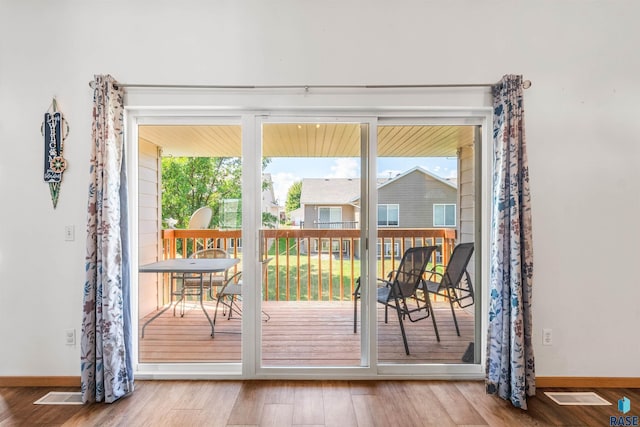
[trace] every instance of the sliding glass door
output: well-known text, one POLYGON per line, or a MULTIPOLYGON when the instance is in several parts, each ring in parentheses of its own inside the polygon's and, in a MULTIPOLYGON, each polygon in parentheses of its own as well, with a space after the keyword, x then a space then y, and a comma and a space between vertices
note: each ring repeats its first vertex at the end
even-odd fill
POLYGON ((366 178, 363 174, 362 148, 369 142, 363 140, 363 123, 334 119, 307 118, 287 121, 267 120, 261 124, 262 145, 262 189, 260 259, 264 267, 261 271, 261 367, 360 367, 363 363, 360 329, 355 323, 353 297, 366 264, 365 249, 361 241, 364 231, 362 201, 366 178))
POLYGON ((140 364, 154 364, 241 363, 241 346, 242 316, 218 304, 219 294, 228 280, 243 271, 242 224, 242 178, 241 125, 223 120, 207 119, 208 124, 191 123, 187 125, 159 123, 138 125, 138 262, 140 266, 163 260, 194 258, 231 258, 239 261, 226 271, 206 274, 154 273, 140 273, 138 280, 138 358, 140 364), (213 339, 210 332, 215 318, 215 323, 213 339))
MULTIPOLYGON (((420 124, 419 120, 381 120, 378 130, 376 195, 377 193, 377 231, 376 250, 378 283, 394 288, 397 292, 379 291, 377 331, 378 362, 386 365, 423 364, 448 364, 475 363, 476 312, 473 291, 473 280, 476 276, 473 258, 458 260, 451 265, 460 270, 460 277, 449 268, 455 246, 467 241, 472 254, 475 237, 475 166, 474 143, 476 136, 476 126, 450 126, 420 124), (447 288, 449 278, 461 281, 451 284, 460 289, 447 288), (423 254, 429 254, 423 262, 413 262, 423 254), (450 300, 459 296, 465 298, 450 304, 450 300)), ((455 258, 459 259, 461 252, 457 251, 455 258)))
POLYGON ((201 293, 182 292, 192 278, 144 273, 138 274, 137 293, 138 321, 138 363, 148 372, 201 372, 211 375, 242 375, 249 378, 297 376, 349 378, 385 375, 480 375, 480 333, 482 320, 480 252, 488 227, 482 213, 487 197, 482 140, 486 138, 485 117, 468 120, 393 116, 243 114, 235 117, 152 118, 136 122, 138 266, 163 259, 196 257, 201 252, 215 250, 240 261, 222 275, 207 275, 201 293), (432 247, 411 293, 398 293, 396 279, 408 252, 432 247), (441 285, 460 243, 473 246, 472 252, 463 262, 462 281, 456 281, 454 290, 441 285), (201 225, 189 224, 200 208, 208 208, 210 214, 201 225), (225 297, 219 293, 229 278, 238 291, 225 297), (212 339, 207 315, 215 321, 215 335, 212 339), (417 301, 427 309, 408 313, 417 301), (462 300, 456 294, 473 296, 462 300))

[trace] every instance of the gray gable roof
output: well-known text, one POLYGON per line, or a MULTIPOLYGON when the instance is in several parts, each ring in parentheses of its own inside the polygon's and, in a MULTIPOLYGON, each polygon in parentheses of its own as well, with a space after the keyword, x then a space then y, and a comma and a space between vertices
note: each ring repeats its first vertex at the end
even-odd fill
MULTIPOLYGON (((335 205, 354 204, 358 202, 360 198, 360 178, 303 178, 300 203, 303 205, 335 205)), ((378 189, 399 180, 413 172, 417 171, 427 175, 444 184, 453 188, 457 188, 455 184, 438 176, 431 173, 423 168, 417 166, 390 179, 386 178, 378 178, 378 189)))
MULTIPOLYGON (((457 186, 449 180, 444 179, 434 174, 419 166, 416 166, 390 179, 378 180, 378 184, 377 188, 378 190, 394 182, 401 180, 405 177, 415 172, 419 172, 432 178, 437 181, 450 187, 457 190, 457 186)), ((359 204, 360 197, 358 194, 355 198, 349 201, 350 204, 359 204)))
POLYGON ((347 204, 353 199, 359 197, 360 191, 360 179, 354 178, 304 178, 302 182, 301 197, 300 202, 302 205, 311 204, 340 205, 347 204))
POLYGON ((381 184, 379 182, 378 188, 380 188, 391 183, 401 179, 405 176, 415 171, 418 171, 436 180, 453 188, 457 188, 456 184, 450 180, 445 179, 434 174, 419 166, 416 166, 402 173, 397 175, 381 184))

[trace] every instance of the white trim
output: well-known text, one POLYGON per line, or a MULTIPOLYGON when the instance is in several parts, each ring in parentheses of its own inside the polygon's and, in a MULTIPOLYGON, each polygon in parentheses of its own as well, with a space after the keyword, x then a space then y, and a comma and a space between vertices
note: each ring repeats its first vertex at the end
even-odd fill
MULTIPOLYGON (((360 331, 361 341, 361 356, 362 366, 357 367, 337 366, 315 367, 277 366, 261 366, 260 353, 258 353, 256 361, 256 370, 254 378, 265 379, 298 379, 302 378, 319 379, 325 378, 346 379, 350 378, 357 379, 371 379, 376 378, 376 366, 370 362, 371 344, 370 339, 366 335, 366 331, 371 329, 371 325, 364 325, 368 317, 373 322, 375 331, 375 319, 367 314, 367 308, 363 307, 361 311, 362 318, 360 331)), ((308 117, 305 112, 293 115, 265 115, 257 117, 257 127, 262 128, 263 123, 323 123, 332 122, 362 124, 368 125, 372 134, 371 128, 375 130, 375 118, 349 115, 345 116, 329 116, 325 114, 313 113, 308 117)), ((333 206, 324 204, 317 207, 327 207, 331 208, 338 207, 342 210, 342 206, 333 206)), ((257 340, 261 341, 261 334, 256 335, 257 340)), ((257 142, 262 145, 261 136, 257 142)), ((256 349, 262 343, 256 342, 256 349)), ((366 173, 363 167, 362 174, 366 173)), ((260 308, 255 308, 259 313, 260 308)))
POLYGON ((493 137, 493 108, 487 108, 482 118, 482 131, 481 146, 479 151, 481 167, 478 173, 481 177, 480 188, 476 197, 476 201, 480 200, 480 208, 476 228, 480 237, 480 244, 475 246, 476 266, 480 264, 480 271, 476 270, 475 294, 480 296, 480 304, 475 304, 476 334, 475 342, 480 342, 481 357, 480 362, 481 366, 485 366, 487 354, 487 347, 488 313, 490 273, 490 245, 492 220, 491 207, 493 192, 491 182, 493 174, 493 137), (477 324, 479 319, 481 325, 477 324))
MULTIPOLYGON (((156 110, 140 110, 130 107, 125 107, 125 126, 127 138, 125 145, 127 152, 129 218, 129 223, 131 251, 130 257, 131 263, 131 303, 132 331, 139 331, 139 318, 138 297, 139 291, 138 270, 139 260, 138 249, 139 243, 138 230, 138 160, 138 126, 145 125, 188 124, 203 124, 207 125, 224 124, 242 125, 241 118, 231 116, 226 112, 216 115, 212 113, 208 115, 188 116, 179 109, 174 110, 166 109, 159 114, 156 110)), ((182 378, 186 379, 207 378, 236 378, 241 368, 241 363, 226 363, 215 364, 211 363, 157 364, 139 362, 139 337, 136 332, 133 342, 133 365, 136 378, 163 379, 182 378)), ((243 345, 243 349, 250 346, 243 345)), ((247 251, 246 246, 243 251, 247 251)))
MULTIPOLYGON (((248 283, 261 283, 260 246, 258 241, 261 222, 262 171, 261 164, 262 155, 261 144, 256 148, 256 142, 261 140, 261 128, 258 117, 245 113, 242 117, 242 177, 243 221, 242 234, 244 239, 243 246, 243 282, 248 283)), ((243 310, 242 321, 242 368, 243 376, 251 378, 255 376, 261 352, 261 316, 255 314, 260 312, 260 294, 262 286, 252 286, 253 292, 243 292, 243 303, 251 309, 243 310)))
POLYGON ((136 379, 146 380, 155 379, 224 379, 239 379, 243 377, 241 363, 163 363, 159 364, 151 363, 140 363, 137 368, 136 379))
POLYGON ((367 249, 362 252, 368 256, 361 256, 361 260, 365 260, 367 264, 362 267, 364 275, 362 280, 360 304, 361 308, 361 344, 363 359, 367 356, 368 367, 372 374, 379 375, 378 356, 377 309, 377 294, 376 290, 377 284, 377 256, 376 251, 373 247, 373 242, 377 242, 377 207, 378 202, 377 179, 377 164, 378 130, 379 118, 371 120, 369 124, 369 145, 367 149, 368 163, 367 168, 362 172, 368 193, 363 195, 368 203, 368 210, 366 203, 361 209, 361 215, 365 215, 367 227, 362 233, 366 238, 360 240, 367 242, 367 249))
POLYGON ((132 345, 132 351, 133 369, 136 376, 139 369, 139 345, 138 341, 139 321, 139 282, 138 277, 139 253, 138 249, 139 245, 139 236, 138 219, 139 215, 138 208, 139 199, 138 194, 138 164, 139 160, 138 127, 139 119, 132 111, 125 108, 124 119, 124 125, 126 132, 125 144, 127 164, 127 183, 129 211, 128 220, 129 224, 130 260, 131 271, 130 272, 130 295, 131 299, 130 303, 132 330, 137 332, 133 334, 132 345))

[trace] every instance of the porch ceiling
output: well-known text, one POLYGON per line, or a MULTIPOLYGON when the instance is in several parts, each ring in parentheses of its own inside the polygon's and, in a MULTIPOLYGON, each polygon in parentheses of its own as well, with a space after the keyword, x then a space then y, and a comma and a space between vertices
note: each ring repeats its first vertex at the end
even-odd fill
MULTIPOLYGON (((264 126, 264 157, 359 157, 359 146, 360 130, 357 124, 332 123, 310 124, 269 124, 264 126)), ((236 157, 241 155, 241 127, 237 125, 167 125, 157 126, 145 125, 139 127, 139 137, 161 147, 165 156, 220 157, 236 157)), ((380 157, 455 157, 458 148, 473 143, 473 126, 407 126, 390 125, 378 127, 378 144, 380 157)))

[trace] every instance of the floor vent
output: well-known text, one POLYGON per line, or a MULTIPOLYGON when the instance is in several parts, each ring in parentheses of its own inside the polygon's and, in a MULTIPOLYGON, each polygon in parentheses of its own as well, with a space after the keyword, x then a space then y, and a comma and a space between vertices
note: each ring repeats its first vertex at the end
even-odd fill
POLYGON ((41 398, 34 402, 34 404, 41 405, 83 405, 82 397, 80 392, 50 392, 41 398))
POLYGON ((612 404, 594 392, 544 392, 549 398, 559 405, 583 405, 587 406, 602 405, 610 405, 612 404))

